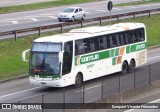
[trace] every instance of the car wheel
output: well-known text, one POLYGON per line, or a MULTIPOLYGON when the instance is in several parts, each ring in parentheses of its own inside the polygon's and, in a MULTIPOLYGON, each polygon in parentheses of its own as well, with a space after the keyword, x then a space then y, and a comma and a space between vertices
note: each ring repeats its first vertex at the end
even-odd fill
POLYGON ((84 20, 85 16, 84 14, 81 19, 82 20, 84 20))
POLYGON ((75 17, 73 16, 72 15, 71 21, 75 21, 75 17))

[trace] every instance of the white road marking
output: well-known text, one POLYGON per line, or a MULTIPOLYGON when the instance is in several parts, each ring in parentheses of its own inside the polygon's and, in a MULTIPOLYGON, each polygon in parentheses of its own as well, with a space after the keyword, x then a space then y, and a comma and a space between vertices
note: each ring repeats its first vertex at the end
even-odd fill
POLYGON ((120 8, 115 8, 114 6, 113 10, 123 10, 120 8))
POLYGON ((107 10, 102 10, 98 9, 94 11, 104 12, 107 12, 107 10))
POLYGON ((91 12, 86 11, 85 13, 87 14, 91 14, 91 12))
POLYGON ((39 88, 41 88, 41 86, 40 86, 38 87, 37 87, 25 90, 13 93, 2 96, 0 96, 0 99, 5 97, 12 96, 13 95, 22 93, 32 90, 39 88))
POLYGON ((154 57, 146 59, 149 60, 157 58, 160 58, 160 56, 156 56, 154 57))
POLYGON ((123 6, 126 8, 136 8, 138 7, 132 6, 123 6))
POLYGON ((31 20, 36 21, 37 21, 39 20, 35 18, 31 18, 31 20))
MULTIPOLYGON (((100 85, 102 84, 94 86, 87 88, 83 89, 85 90, 88 90, 94 88, 95 88, 103 85, 100 85)), ((84 90, 82 89, 82 90, 77 91, 75 92, 80 92, 84 90)))
POLYGON ((58 17, 53 16, 48 16, 49 18, 53 18, 54 19, 58 17))
POLYGON ((10 21, 14 24, 18 24, 18 21, 10 21))

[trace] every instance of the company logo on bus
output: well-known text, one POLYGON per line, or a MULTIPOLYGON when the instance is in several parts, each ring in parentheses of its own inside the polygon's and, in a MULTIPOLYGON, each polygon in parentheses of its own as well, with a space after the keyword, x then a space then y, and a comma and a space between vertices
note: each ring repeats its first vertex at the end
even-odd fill
POLYGON ((84 56, 80 57, 79 55, 77 58, 77 65, 85 63, 94 61, 99 59, 99 54, 93 54, 95 55, 84 56))

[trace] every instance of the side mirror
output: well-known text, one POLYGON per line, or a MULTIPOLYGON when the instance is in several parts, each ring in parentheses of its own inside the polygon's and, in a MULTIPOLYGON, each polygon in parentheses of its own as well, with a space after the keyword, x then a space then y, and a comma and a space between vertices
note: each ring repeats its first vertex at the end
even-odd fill
POLYGON ((59 54, 59 62, 63 63, 61 62, 63 62, 63 57, 64 51, 60 51, 59 54))
POLYGON ((22 61, 28 61, 30 60, 26 60, 26 53, 30 51, 30 49, 23 51, 22 54, 22 61))

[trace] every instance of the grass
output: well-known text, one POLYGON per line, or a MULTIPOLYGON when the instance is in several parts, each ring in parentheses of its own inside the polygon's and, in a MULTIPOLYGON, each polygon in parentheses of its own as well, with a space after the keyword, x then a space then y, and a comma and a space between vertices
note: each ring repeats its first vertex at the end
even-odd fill
POLYGON ((57 1, 52 1, 37 3, 29 4, 25 4, 21 5, 13 6, 0 7, 0 14, 5 13, 17 12, 22 11, 33 10, 38 9, 51 8, 59 6, 67 5, 76 4, 90 2, 94 2, 98 0, 55 0, 57 1))
MULTIPOLYGON (((25 50, 31 48, 31 44, 34 39, 38 38, 38 36, 36 35, 31 35, 33 36, 28 36, 24 38, 17 39, 17 41, 14 41, 14 39, 10 39, 2 41, 0 41, 0 76, 0 80, 4 80, 6 79, 15 77, 20 76, 26 74, 28 74, 28 62, 22 62, 21 57, 21 52, 25 50)), ((140 22, 145 24, 146 25, 148 42, 148 47, 160 44, 160 24, 159 26, 160 15, 152 15, 150 19, 147 17, 136 18, 136 20, 131 19, 127 20, 122 20, 119 22, 140 22)), ((41 36, 44 36, 54 34, 60 33, 58 32, 53 32, 51 33, 46 33, 41 36)), ((108 23, 107 21, 106 23, 102 23, 104 24, 108 23)))
POLYGON ((126 6, 139 5, 145 4, 154 3, 160 2, 160 0, 142 0, 140 1, 127 3, 121 3, 114 6, 126 6))

